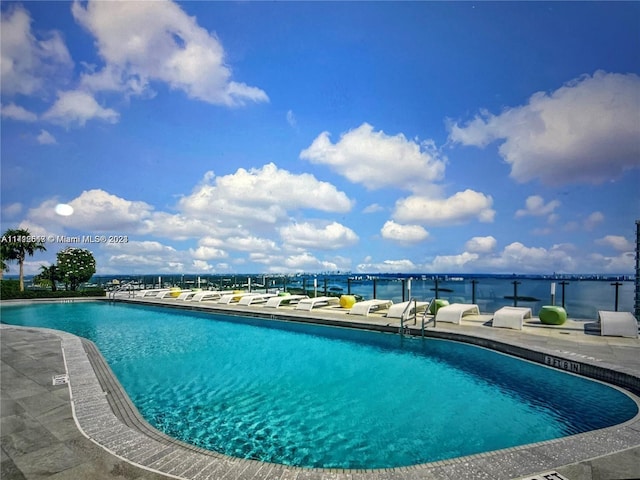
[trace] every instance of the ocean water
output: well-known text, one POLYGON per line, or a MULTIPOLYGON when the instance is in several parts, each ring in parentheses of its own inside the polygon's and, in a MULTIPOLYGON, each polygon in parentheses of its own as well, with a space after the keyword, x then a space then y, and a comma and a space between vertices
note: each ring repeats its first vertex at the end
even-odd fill
POLYGON ((174 437, 197 446, 234 456, 297 466, 333 468, 387 468, 429 462, 542 441, 614 425, 635 416, 638 407, 626 394, 605 385, 473 346, 434 339, 408 339, 395 335, 258 319, 188 313, 167 309, 94 302, 1 307, 3 323, 54 328, 89 338, 96 343, 139 411, 153 426, 174 437))

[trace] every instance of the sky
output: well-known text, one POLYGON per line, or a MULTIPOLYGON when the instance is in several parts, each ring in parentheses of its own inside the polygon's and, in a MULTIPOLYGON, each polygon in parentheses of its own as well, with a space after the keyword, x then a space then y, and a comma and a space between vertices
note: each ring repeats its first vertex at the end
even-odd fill
POLYGON ((44 239, 47 251, 26 259, 27 275, 55 262, 56 253, 69 245, 93 251, 99 274, 191 274, 331 272, 378 273, 633 273, 636 223, 640 215, 640 2, 177 2, 152 0, 115 2, 1 2, 1 228, 25 228, 44 239))

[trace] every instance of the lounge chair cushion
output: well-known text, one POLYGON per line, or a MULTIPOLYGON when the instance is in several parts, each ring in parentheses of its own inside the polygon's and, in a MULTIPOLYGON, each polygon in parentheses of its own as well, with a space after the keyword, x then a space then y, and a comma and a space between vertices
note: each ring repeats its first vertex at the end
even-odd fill
POLYGON ((561 325, 565 323, 567 316, 565 309, 561 307, 557 306, 551 306, 547 305, 542 307, 539 313, 540 322, 547 325, 561 325))
POLYGON ((433 316, 434 315, 436 314, 439 308, 449 305, 449 301, 447 300, 441 299, 437 299, 431 304, 430 308, 430 312, 433 316))
POLYGON ((342 295, 340 298, 340 306, 343 308, 350 309, 356 302, 356 300, 355 296, 351 295, 342 295))

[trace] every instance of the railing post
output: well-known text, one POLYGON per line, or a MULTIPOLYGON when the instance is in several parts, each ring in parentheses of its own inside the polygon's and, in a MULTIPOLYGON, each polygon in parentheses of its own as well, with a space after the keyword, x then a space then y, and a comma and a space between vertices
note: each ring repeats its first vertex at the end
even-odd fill
POLYGON ((512 282, 514 286, 514 307, 517 307, 518 297, 518 293, 517 286, 522 282, 516 281, 515 280, 512 282))
POLYGON ((618 312, 619 300, 619 287, 623 284, 620 282, 616 282, 611 284, 613 286, 615 286, 615 306, 614 311, 618 312))
POLYGON ((476 285, 478 282, 477 280, 473 279, 472 281, 471 279, 472 287, 472 299, 471 303, 474 304, 476 303, 476 285))
POLYGON ((376 299, 377 297, 377 282, 376 278, 373 278, 372 283, 373 281, 373 299, 376 299))
POLYGON ((565 286, 569 284, 569 282, 565 281, 561 281, 560 284, 562 288, 562 308, 565 308, 565 286))

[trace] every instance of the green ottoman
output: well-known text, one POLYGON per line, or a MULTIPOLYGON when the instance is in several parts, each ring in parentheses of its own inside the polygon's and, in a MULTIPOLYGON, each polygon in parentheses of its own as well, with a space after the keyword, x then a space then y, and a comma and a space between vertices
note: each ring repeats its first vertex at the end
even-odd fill
POLYGON ((565 323, 567 316, 565 309, 561 307, 555 306, 543 306, 539 312, 539 316, 541 323, 548 325, 561 325, 565 323))
POLYGON ((449 301, 442 299, 436 299, 431 305, 430 309, 430 313, 434 315, 436 314, 439 308, 449 305, 449 301))

